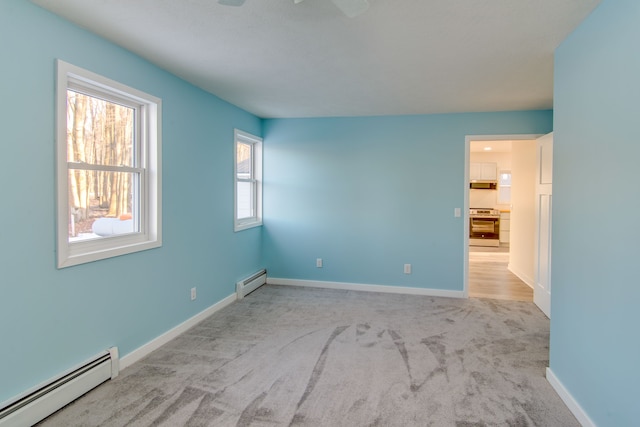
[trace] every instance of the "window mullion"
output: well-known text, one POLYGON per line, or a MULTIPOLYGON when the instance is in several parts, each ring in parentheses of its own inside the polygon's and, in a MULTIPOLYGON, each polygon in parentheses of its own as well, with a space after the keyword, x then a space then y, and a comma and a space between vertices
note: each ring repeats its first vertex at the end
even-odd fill
POLYGON ((80 162, 67 162, 68 169, 73 170, 84 170, 105 171, 114 172, 137 173, 141 173, 145 170, 142 168, 131 167, 125 166, 118 166, 102 165, 92 164, 80 162))

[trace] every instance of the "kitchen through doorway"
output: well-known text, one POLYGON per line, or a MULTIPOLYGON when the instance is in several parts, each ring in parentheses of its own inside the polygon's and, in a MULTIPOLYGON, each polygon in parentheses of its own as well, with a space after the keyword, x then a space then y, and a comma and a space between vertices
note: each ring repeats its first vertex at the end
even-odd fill
POLYGON ((468 216, 467 277, 467 292, 470 297, 526 301, 533 301, 533 236, 535 228, 533 206, 535 194, 535 136, 527 136, 524 140, 517 137, 490 137, 468 138, 468 216))

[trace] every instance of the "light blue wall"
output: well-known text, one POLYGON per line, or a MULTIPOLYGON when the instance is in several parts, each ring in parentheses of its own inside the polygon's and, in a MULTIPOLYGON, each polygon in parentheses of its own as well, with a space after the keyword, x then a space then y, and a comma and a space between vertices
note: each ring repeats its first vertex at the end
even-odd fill
POLYGON ((543 134, 552 130, 552 113, 548 111, 355 118, 278 119, 264 121, 265 153, 265 211, 264 244, 265 258, 271 277, 412 287, 463 291, 463 218, 453 218, 454 207, 464 207, 465 136, 487 134, 543 134), (413 264, 411 276, 403 273, 404 263, 413 264), (315 258, 324 258, 324 268, 315 268, 315 258))
POLYGON ((261 267, 260 228, 233 234, 233 127, 261 135, 261 120, 226 103, 145 62, 138 57, 60 19, 24 0, 1 0, 0 5, 0 124, 0 179, 2 192, 0 198, 0 403, 112 345, 117 345, 124 355, 234 292, 235 281, 261 267), (55 269, 54 128, 54 82, 56 57, 163 98, 163 248, 60 270, 55 269), (198 287, 198 300, 190 302, 189 288, 198 287))
POLYGON ((554 108, 554 185, 550 368, 598 426, 637 426, 640 419, 640 308, 640 286, 638 262, 640 258, 640 193, 638 189, 638 167, 640 159, 640 3, 636 0, 605 0, 556 51, 554 108))

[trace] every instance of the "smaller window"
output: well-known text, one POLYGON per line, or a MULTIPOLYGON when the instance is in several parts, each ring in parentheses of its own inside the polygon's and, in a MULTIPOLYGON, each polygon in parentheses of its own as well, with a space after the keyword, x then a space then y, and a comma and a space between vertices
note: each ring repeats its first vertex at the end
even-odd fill
POLYGON ((507 170, 499 172, 498 191, 498 204, 511 204, 511 172, 507 170))
POLYGON ((234 133, 235 146, 234 153, 234 230, 238 231, 262 225, 262 139, 258 137, 236 129, 234 133))

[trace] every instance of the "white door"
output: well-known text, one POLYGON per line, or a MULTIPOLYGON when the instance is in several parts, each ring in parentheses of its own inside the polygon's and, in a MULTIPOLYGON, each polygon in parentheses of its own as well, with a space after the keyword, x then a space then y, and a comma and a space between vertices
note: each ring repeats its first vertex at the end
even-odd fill
POLYGON ((535 274, 534 301, 547 317, 550 317, 551 291, 551 247, 552 225, 551 221, 552 205, 552 176, 553 154, 553 132, 537 139, 537 163, 536 186, 536 225, 535 248, 535 274))

